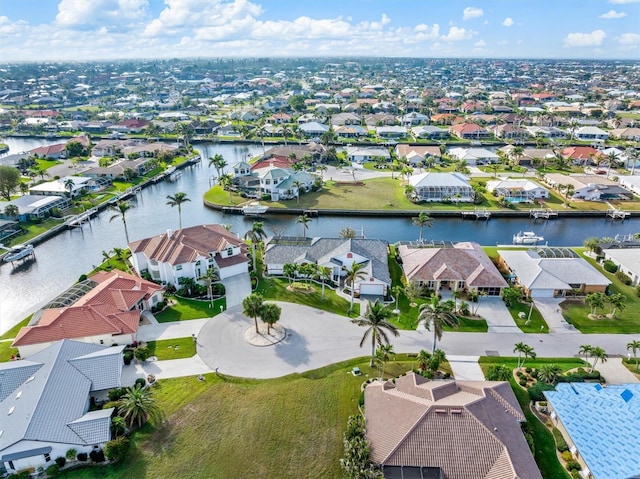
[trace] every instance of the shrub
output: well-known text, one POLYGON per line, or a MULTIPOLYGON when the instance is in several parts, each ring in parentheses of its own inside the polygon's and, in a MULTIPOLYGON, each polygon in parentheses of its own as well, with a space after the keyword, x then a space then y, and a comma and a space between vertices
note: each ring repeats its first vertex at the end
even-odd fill
POLYGON ((531 367, 527 367, 525 370, 527 374, 531 374, 532 373, 532 369, 531 367))
POLYGON ((112 408, 117 408, 119 403, 117 402, 119 401, 108 401, 102 405, 102 409, 104 410, 112 408))
POLYGON ((117 462, 121 461, 125 457, 127 452, 129 448, 129 440, 126 436, 122 436, 106 443, 104 450, 104 453, 107 458, 112 461, 117 462))
POLYGON ((520 378, 519 382, 520 386, 526 387, 527 383, 527 379, 523 377, 521 378, 520 378))
POLYGON ((78 282, 86 281, 85 280, 87 279, 87 275, 85 274, 83 274, 79 277, 78 282))
POLYGON ((618 267, 615 263, 610 260, 605 260, 603 264, 603 268, 608 272, 612 273, 616 273, 618 269, 618 267))
POLYGON ((524 373, 520 371, 518 371, 517 370, 516 375, 518 378, 522 378, 524 375, 524 373))
POLYGON ((631 285, 631 278, 623 272, 621 271, 617 271, 614 276, 624 284, 627 285, 631 285))
POLYGON ((69 460, 73 460, 75 459, 77 454, 77 450, 75 449, 69 449, 66 453, 66 458, 69 460))
POLYGON ((134 352, 134 357, 138 360, 143 362, 147 360, 150 356, 150 353, 147 347, 137 347, 134 352))
POLYGON ((46 471, 45 471, 48 477, 56 477, 59 473, 60 468, 59 467, 57 464, 52 464, 51 466, 47 467, 46 471))
POLYGON ((556 389, 551 385, 545 384, 547 383, 538 382, 528 389, 529 400, 533 401, 543 401, 546 399, 543 394, 543 391, 550 391, 556 389))
POLYGON ((123 361, 125 365, 129 365, 131 362, 134 356, 134 354, 133 350, 125 350, 123 353, 123 361))
POLYGON ((54 459, 57 465, 61 468, 66 464, 66 458, 61 456, 58 457, 54 459))
POLYGON ((563 451, 561 455, 562 459, 566 462, 572 461, 573 460, 573 456, 571 452, 569 451, 563 451))
POLYGON ((577 471, 581 470, 581 466, 577 461, 571 460, 566 463, 566 469, 569 471, 577 471))
POLYGON ((120 399, 126 392, 126 388, 114 388, 109 391, 108 396, 110 401, 116 401, 120 399))
POLYGON ((580 471, 576 470, 572 470, 571 473, 571 478, 574 479, 583 479, 580 473, 580 471))
POLYGON ((142 388, 146 386, 146 379, 144 378, 138 378, 135 380, 134 387, 137 388, 142 388))
POLYGON ((89 456, 92 461, 96 463, 104 462, 105 458, 104 453, 103 451, 98 449, 98 450, 95 449, 90 452, 89 456))
POLYGON ((558 429, 554 427, 552 431, 556 443, 556 447, 558 451, 562 453, 566 451, 569 451, 569 448, 562 434, 558 429))
POLYGON ((83 462, 87 461, 88 457, 87 453, 83 452, 82 452, 77 455, 77 460, 81 462, 83 462))
POLYGON ((539 370, 536 369, 532 370, 530 374, 532 378, 537 379, 538 377, 538 371, 539 370))

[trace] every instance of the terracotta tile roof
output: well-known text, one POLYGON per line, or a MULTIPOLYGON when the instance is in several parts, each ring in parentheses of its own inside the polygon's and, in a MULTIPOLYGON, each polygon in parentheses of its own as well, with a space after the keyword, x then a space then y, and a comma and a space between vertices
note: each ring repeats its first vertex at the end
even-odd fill
POLYGON ((202 225, 186 228, 170 233, 163 234, 130 243, 129 247, 132 253, 143 253, 148 258, 163 263, 174 265, 193 262, 199 257, 207 256, 211 253, 222 251, 231 246, 235 247, 240 246, 245 249, 246 245, 233 234, 220 225, 216 224, 202 225))
POLYGON ((415 466, 440 467, 448 479, 540 479, 541 476, 521 431, 520 422, 524 420, 524 416, 508 383, 480 381, 428 381, 412 372, 394 382, 376 382, 368 385, 365 391, 365 411, 367 435, 372 447, 371 456, 374 463, 389 466, 415 466))
POLYGON ((150 298, 154 293, 163 289, 162 286, 121 271, 116 270, 108 272, 102 271, 92 275, 89 279, 99 284, 78 300, 73 306, 105 303, 112 304, 122 311, 127 311, 134 307, 140 300, 150 298))
POLYGON ((507 287, 506 283, 502 276, 482 249, 477 243, 463 242, 455 244, 453 248, 417 248, 402 244, 398 249, 403 265, 403 269, 407 279, 413 281, 448 280, 465 281, 468 286, 479 287, 507 287))

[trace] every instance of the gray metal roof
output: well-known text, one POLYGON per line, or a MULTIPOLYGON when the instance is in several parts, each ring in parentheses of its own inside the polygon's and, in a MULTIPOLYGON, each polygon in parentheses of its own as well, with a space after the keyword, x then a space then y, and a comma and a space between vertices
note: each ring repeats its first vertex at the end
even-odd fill
POLYGON ((11 453, 1 456, 0 457, 0 461, 4 462, 16 460, 24 458, 36 456, 50 453, 52 449, 51 445, 46 447, 43 447, 11 453))
POLYGON ((43 364, 25 360, 20 361, 13 361, 6 363, 0 363, 0 402, 10 395, 18 386, 22 384, 38 370, 43 364))
POLYGON ((103 409, 105 410, 90 411, 80 418, 69 423, 68 427, 72 430, 87 444, 99 444, 111 440, 111 416, 115 408, 103 409))
POLYGON ((40 365, 0 403, 0 424, 4 432, 0 437, 0 451, 22 440, 76 444, 89 444, 68 425, 84 416, 88 407, 89 392, 94 389, 93 382, 99 385, 109 384, 122 370, 121 348, 102 346, 69 340, 62 340, 31 356, 30 363, 40 365), (73 359, 78 359, 75 366, 71 363, 73 359), (83 368, 84 374, 78 367, 83 368))

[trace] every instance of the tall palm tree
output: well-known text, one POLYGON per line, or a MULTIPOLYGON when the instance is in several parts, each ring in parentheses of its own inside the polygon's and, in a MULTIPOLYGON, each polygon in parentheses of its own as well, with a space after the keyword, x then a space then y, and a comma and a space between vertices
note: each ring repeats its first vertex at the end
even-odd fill
POLYGON ((375 352, 375 357, 377 361, 381 363, 381 372, 380 376, 382 380, 384 377, 384 371, 386 363, 395 355, 392 344, 385 344, 378 346, 375 352))
POLYGON ((188 198, 187 193, 181 192, 176 192, 173 196, 169 195, 167 197, 167 204, 172 207, 177 206, 179 214, 179 229, 182 229, 181 216, 181 207, 183 203, 192 201, 188 198))
POLYGON ((458 323, 458 319, 439 299, 437 295, 432 295, 430 302, 421 305, 418 317, 418 323, 424 323, 425 328, 433 331, 433 347, 432 352, 435 353, 436 349, 437 340, 441 340, 443 333, 444 324, 450 327, 457 327, 458 323))
POLYGON ((579 354, 583 354, 584 356, 584 360, 587 364, 588 363, 588 359, 591 352, 592 352, 593 348, 591 345, 585 344, 580 346, 579 350, 579 354))
POLYGON ((264 223, 261 221, 254 221, 251 228, 244 235, 244 239, 251 242, 253 265, 253 269, 255 273, 257 266, 256 249, 256 245, 258 244, 267 237, 266 233, 264 230, 264 223))
POLYGON ((160 418, 162 413, 152 393, 151 389, 144 387, 134 387, 128 389, 126 393, 118 400, 118 412, 125 420, 130 428, 141 427, 150 419, 156 420, 160 418))
POLYGON ((296 221, 296 223, 298 223, 302 225, 303 234, 303 238, 307 239, 306 238, 306 232, 308 228, 308 223, 310 223, 311 219, 305 214, 301 215, 300 215, 296 221))
POLYGON ((231 187, 233 183, 233 177, 229 174, 223 174, 219 176, 218 181, 221 186, 222 186, 224 190, 228 190, 229 192, 229 204, 233 203, 232 202, 232 189, 231 187))
POLYGON ((299 180, 296 180, 292 182, 292 185, 295 189, 296 187, 296 201, 298 205, 299 203, 300 189, 301 189, 303 185, 299 180))
POLYGON ((351 312, 353 309, 355 288, 355 284, 357 280, 365 278, 366 274, 363 270, 364 266, 361 264, 354 261, 349 268, 343 267, 344 272, 345 270, 345 283, 350 285, 351 295, 350 307, 349 311, 351 312))
POLYGON ((73 178, 66 178, 64 182, 64 186, 65 190, 67 190, 69 194, 69 197, 71 197, 73 189, 75 185, 73 178))
POLYGON ((117 218, 121 217, 124 227, 126 240, 129 245, 129 239, 127 226, 126 219, 126 214, 133 206, 127 201, 118 201, 114 204, 109 206, 109 208, 117 212, 117 213, 111 216, 109 220, 110 222, 117 218))
POLYGON ((257 321, 257 317, 261 315, 263 304, 263 296, 257 293, 253 293, 248 296, 244 298, 242 303, 243 307, 243 314, 250 317, 254 319, 255 329, 256 333, 259 333, 258 325, 257 321))
POLYGON ((322 290, 321 299, 324 300, 325 298, 325 282, 331 279, 332 273, 332 268, 325 266, 319 266, 316 270, 315 276, 321 281, 322 286, 322 290))
POLYGON ((429 368, 431 361, 431 353, 423 349, 424 350, 420 350, 416 358, 417 358, 417 363, 418 367, 421 371, 425 371, 429 368))
POLYGON ((221 154, 217 154, 215 155, 209 159, 209 167, 213 166, 216 170, 218 178, 219 177, 220 177, 224 169, 228 164, 224 158, 221 154))
POLYGON ((518 360, 517 367, 519 368, 523 366, 526 358, 530 357, 535 360, 536 354, 533 347, 521 342, 515 344, 513 351, 518 353, 518 360))
POLYGON ((260 314, 262 321, 267 324, 267 334, 270 334, 270 330, 273 325, 279 321, 281 313, 281 307, 274 303, 264 303, 261 309, 260 314))
POLYGON ((597 346, 592 349, 591 354, 594 359, 594 361, 590 371, 593 372, 598 362, 599 361, 603 363, 607 361, 608 357, 608 355, 602 347, 597 346))
POLYGON ((371 336, 371 353, 370 366, 374 367, 376 345, 390 344, 388 332, 397 337, 399 334, 397 328, 386 320, 391 316, 391 311, 383 304, 376 300, 375 303, 368 302, 367 309, 364 317, 352 320, 353 323, 359 326, 367 328, 360 342, 360 347, 362 347, 368 337, 371 336))
POLYGON ((418 216, 412 219, 414 225, 418 226, 420 229, 419 243, 423 243, 423 228, 426 227, 430 228, 433 224, 433 218, 426 213, 421 211, 418 216))
POLYGON ((207 289, 208 295, 210 302, 210 307, 213 308, 213 298, 212 285, 220 280, 220 276, 219 271, 216 267, 209 267, 205 275, 197 279, 202 282, 207 289))
POLYGON ((637 352, 640 348, 640 341, 636 340, 632 340, 631 342, 627 343, 627 347, 626 345, 627 350, 631 350, 633 354, 633 356, 635 360, 636 366, 637 371, 639 367, 638 365, 638 361, 637 352))

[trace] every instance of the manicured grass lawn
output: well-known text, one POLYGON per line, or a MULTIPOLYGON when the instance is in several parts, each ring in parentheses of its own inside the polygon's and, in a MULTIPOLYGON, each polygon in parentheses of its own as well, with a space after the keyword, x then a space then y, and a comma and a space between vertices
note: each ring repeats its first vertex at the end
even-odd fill
POLYGON ((0 339, 14 339, 22 327, 27 326, 29 322, 31 319, 32 315, 29 315, 29 316, 17 324, 1 336, 0 335, 0 339))
POLYGON ((226 299, 222 298, 214 299, 213 308, 210 307, 210 302, 184 298, 172 297, 177 303, 169 306, 161 312, 153 314, 159 323, 207 318, 212 317, 220 313, 220 305, 226 311, 226 299))
MULTIPOLYGON (((570 477, 558 459, 556 453, 555 441, 551 432, 534 414, 529 407, 529 398, 527 392, 516 383, 512 376, 509 382, 525 415, 533 436, 535 445, 535 452, 534 456, 542 475, 546 479, 566 479, 570 477)), ((553 359, 545 358, 544 359, 528 360, 525 365, 537 368, 545 364, 557 364, 565 371, 585 365, 582 361, 570 358, 557 358, 553 359)), ((503 364, 513 369, 517 366, 517 358, 482 357, 479 361, 481 367, 486 374, 488 368, 492 365, 503 364)))
POLYGON ((10 239, 6 240, 5 244, 10 246, 27 242, 31 239, 41 234, 59 224, 63 222, 63 219, 49 218, 39 223, 31 222, 20 223, 20 225, 25 232, 10 239))
POLYGON ((18 352, 17 348, 10 348, 12 341, 4 341, 0 343, 0 362, 5 362, 10 360, 11 356, 15 356, 18 352))
MULTIPOLYGON (((630 360, 626 359, 622 360, 623 365, 631 372, 636 375, 639 381, 640 379, 640 369, 636 364, 636 360, 632 356, 630 360)), ((640 362, 640 354, 639 357, 639 364, 640 362)))
POLYGON ((286 289, 289 284, 288 279, 271 277, 260 278, 258 286, 255 292, 261 294, 267 300, 282 301, 296 303, 341 315, 351 317, 358 317, 360 310, 360 305, 355 301, 353 311, 349 315, 350 302, 347 300, 337 295, 335 291, 325 286, 325 300, 322 299, 322 284, 310 283, 314 289, 314 293, 292 292, 286 289))
POLYGON ((150 341, 146 343, 151 356, 156 356, 158 360, 165 360, 189 358, 196 354, 196 345, 191 336, 186 338, 182 338, 154 341, 150 341))
MULTIPOLYGON (((36 164, 44 170, 60 164, 60 160, 58 160, 37 159, 36 160, 36 164)), ((47 179, 48 181, 51 179, 47 179)))
POLYGON ((531 308, 531 303, 520 302, 511 305, 508 309, 516 324, 524 333, 549 333, 549 327, 539 311, 535 307, 531 308), (530 310, 531 310, 530 323, 526 325, 530 310), (520 318, 519 313, 524 313, 524 318, 520 318))
MULTIPOLYGON (((609 288, 610 294, 621 293, 626 296, 626 306, 624 310, 616 312, 616 319, 605 319, 589 320, 590 306, 581 300, 568 300, 561 305, 565 318, 583 333, 608 333, 613 334, 640 333, 640 297, 636 296, 635 288, 625 285, 617 279, 615 275, 607 272, 590 257, 582 255, 584 248, 575 248, 581 255, 585 259, 601 273, 605 275, 613 283, 609 288)), ((600 310, 600 314, 607 313, 611 310, 608 304, 604 310, 600 310)))
MULTIPOLYGON (((358 399, 363 381, 378 374, 376 368, 369 368, 367 358, 359 358, 299 375, 264 381, 238 379, 210 374, 205 376, 205 381, 198 381, 194 376, 159 381, 154 390, 167 421, 154 430, 150 426, 135 434, 129 457, 123 464, 66 473, 60 477, 86 478, 131 478, 181 477, 234 478, 253 477, 276 478, 341 478, 339 459, 343 453, 342 436, 348 416, 358 412, 358 399), (355 365, 361 369, 363 376, 355 377, 350 372, 355 365)), ((384 369, 405 372, 412 366, 409 362, 397 367, 392 361, 384 369)))

